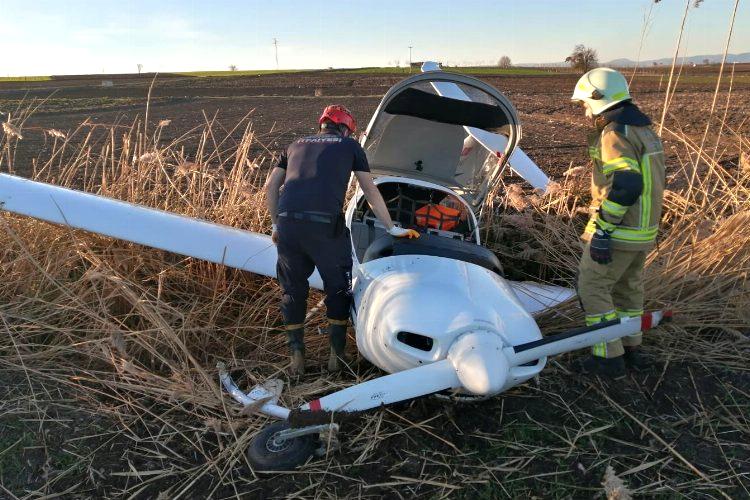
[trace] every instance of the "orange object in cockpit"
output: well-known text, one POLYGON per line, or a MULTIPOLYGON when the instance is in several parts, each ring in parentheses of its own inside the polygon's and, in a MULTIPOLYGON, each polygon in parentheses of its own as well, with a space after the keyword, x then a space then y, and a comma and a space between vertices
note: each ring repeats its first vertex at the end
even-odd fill
POLYGON ((429 204, 422 207, 415 212, 416 225, 423 227, 428 227, 441 230, 449 231, 455 228, 458 224, 460 220, 460 211, 446 206, 429 204))

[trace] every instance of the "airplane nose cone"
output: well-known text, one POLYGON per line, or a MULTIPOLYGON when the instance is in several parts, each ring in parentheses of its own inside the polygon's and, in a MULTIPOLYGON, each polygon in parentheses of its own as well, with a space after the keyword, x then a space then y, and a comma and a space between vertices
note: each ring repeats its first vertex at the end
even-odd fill
POLYGON ((460 382, 465 389, 477 395, 487 396, 500 392, 504 386, 509 372, 509 364, 502 350, 504 345, 500 337, 490 332, 482 331, 465 333, 457 339, 450 348, 447 356, 453 364, 460 382))

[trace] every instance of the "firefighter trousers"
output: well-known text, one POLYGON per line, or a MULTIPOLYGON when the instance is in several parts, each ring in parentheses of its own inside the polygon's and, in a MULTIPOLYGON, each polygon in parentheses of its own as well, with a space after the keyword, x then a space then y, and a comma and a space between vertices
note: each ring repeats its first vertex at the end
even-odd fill
MULTIPOLYGON (((590 258, 590 243, 585 243, 578 271, 578 293, 586 318, 586 324, 590 325, 622 317, 637 316, 643 314, 644 293, 643 274, 647 251, 632 251, 612 249, 612 262, 606 265, 597 263, 590 258)), ((599 357, 610 358, 624 355, 624 346, 635 347, 642 343, 642 332, 610 342, 597 344, 592 347, 592 354, 599 357)))
POLYGON ((337 234, 332 224, 279 217, 278 224, 278 250, 277 274, 282 290, 281 310, 287 330, 301 328, 304 324, 309 287, 308 279, 317 267, 324 283, 325 303, 329 320, 333 324, 347 324, 351 302, 351 275, 352 265, 351 246, 348 229, 344 227, 337 234))

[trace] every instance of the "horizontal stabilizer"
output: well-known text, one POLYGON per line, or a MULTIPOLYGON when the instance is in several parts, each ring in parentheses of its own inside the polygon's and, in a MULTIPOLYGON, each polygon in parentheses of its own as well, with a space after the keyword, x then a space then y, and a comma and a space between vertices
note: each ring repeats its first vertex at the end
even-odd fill
POLYGON ((534 314, 555 306, 567 300, 576 296, 576 292, 572 289, 558 286, 538 283, 528 281, 520 282, 513 282, 509 282, 517 297, 528 313, 534 314))
MULTIPOLYGON (((510 169, 523 178, 535 188, 546 190, 550 181, 546 174, 517 146, 509 158, 510 169)), ((501 134, 492 133, 485 130, 473 127, 464 127, 467 132, 491 153, 498 155, 503 153, 508 143, 508 138, 501 134)), ((430 83, 439 95, 457 100, 472 101, 457 84, 450 82, 444 82, 434 81, 430 83)), ((435 62, 429 61, 422 64, 422 72, 440 71, 440 66, 435 62)))
POLYGON ((509 162, 510 167, 515 173, 523 178, 536 189, 546 190, 549 185, 550 181, 548 177, 539 167, 520 147, 516 147, 510 157, 509 162))

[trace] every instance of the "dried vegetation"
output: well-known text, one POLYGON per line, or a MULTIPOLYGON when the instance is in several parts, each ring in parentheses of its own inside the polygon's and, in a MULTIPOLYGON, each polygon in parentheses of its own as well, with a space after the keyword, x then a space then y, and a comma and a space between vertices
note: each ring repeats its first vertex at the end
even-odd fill
MULTIPOLYGON (((750 152, 748 137, 724 126, 732 141, 731 152, 702 148, 681 132, 666 130, 679 146, 680 170, 674 172, 666 197, 663 234, 648 263, 648 308, 674 307, 677 320, 647 338, 647 352, 657 361, 655 372, 635 377, 618 388, 575 378, 556 359, 540 380, 494 400, 462 408, 430 399, 373 412, 345 429, 342 450, 312 461, 297 472, 268 479, 251 471, 243 454, 248 442, 268 420, 241 412, 219 389, 215 364, 225 360, 246 387, 282 373, 285 351, 274 281, 207 263, 3 213, 0 234, 0 368, 20 391, 0 402, 2 413, 48 425, 64 425, 62 442, 45 441, 44 476, 15 484, 0 467, 2 490, 21 496, 65 491, 88 495, 170 497, 192 495, 226 497, 246 493, 319 497, 399 495, 519 496, 533 494, 631 498, 631 493, 723 497, 747 495, 750 452, 748 330, 750 303, 750 171, 738 165, 750 152), (100 445, 83 454, 73 444, 89 427, 100 445), (53 447, 75 458, 62 467, 52 457, 53 447), (55 415, 83 414, 72 421, 55 415)), ((15 144, 27 133, 48 134, 52 150, 34 164, 33 178, 254 231, 269 230, 260 189, 271 154, 249 154, 258 141, 247 118, 230 131, 214 120, 165 145, 159 138, 167 118, 149 131, 147 118, 128 127, 84 124, 75 131, 24 130, 25 111, 3 125, 0 168, 13 173, 15 144), (244 130, 240 140, 232 139, 234 130, 244 130)), ((577 236, 586 217, 586 170, 578 167, 568 170, 550 194, 528 193, 513 185, 492 199, 485 224, 487 240, 514 276, 571 285, 579 251, 577 236)), ((285 388, 282 403, 292 406, 380 373, 363 361, 342 377, 315 373, 285 388)), ((583 315, 572 301, 539 320, 548 333, 580 324, 583 315)), ((309 321, 308 347, 311 360, 325 360, 325 338, 314 333, 323 320, 318 312, 309 321)), ((0 444, 0 454, 26 454, 21 441, 0 444)))

